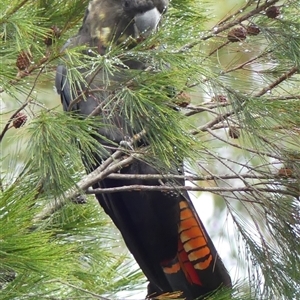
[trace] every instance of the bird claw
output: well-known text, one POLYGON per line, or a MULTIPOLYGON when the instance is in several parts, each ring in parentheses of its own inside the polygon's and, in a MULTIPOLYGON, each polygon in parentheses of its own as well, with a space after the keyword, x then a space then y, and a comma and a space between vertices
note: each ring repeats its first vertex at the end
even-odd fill
MULTIPOLYGON (((164 194, 170 197, 175 198, 179 196, 180 194, 180 192, 175 189, 173 190, 171 190, 163 191, 164 194)), ((160 185, 169 187, 173 187, 175 185, 173 184, 172 183, 167 181, 168 182, 163 182, 160 178, 158 181, 160 185)))
POLYGON ((132 143, 132 141, 130 137, 129 136, 125 136, 123 140, 120 141, 119 145, 123 148, 130 150, 133 150, 132 143))
POLYGON ((87 200, 85 195, 78 195, 76 196, 71 198, 71 201, 76 204, 83 204, 87 203, 87 200))

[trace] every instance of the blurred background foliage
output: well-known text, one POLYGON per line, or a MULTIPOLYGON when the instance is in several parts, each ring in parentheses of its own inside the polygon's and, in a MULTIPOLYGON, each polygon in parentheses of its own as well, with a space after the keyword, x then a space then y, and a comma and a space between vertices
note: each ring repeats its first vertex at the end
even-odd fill
MULTIPOLYGON (((249 299, 299 299, 300 274, 299 157, 300 92, 299 88, 300 40, 299 1, 223 1, 173 0, 161 30, 137 50, 150 56, 149 45, 162 41, 165 47, 156 54, 178 71, 185 70, 184 76, 178 79, 179 97, 174 97, 174 102, 181 110, 184 120, 198 147, 192 160, 187 159, 187 175, 197 177, 186 183, 194 189, 191 194, 200 217, 207 224, 208 230, 236 285, 233 297, 249 299), (185 60, 186 66, 179 66, 185 60)), ((88 136, 90 124, 80 121, 72 125, 68 116, 61 114, 60 100, 53 87, 56 67, 63 55, 60 50, 68 38, 78 32, 88 1, 62 1, 2 0, 0 16, 0 54, 1 58, 0 79, 1 133, 0 266, 0 299, 65 299, 113 297, 143 297, 145 288, 143 276, 128 254, 117 232, 91 195, 85 204, 70 203, 54 211, 51 217, 36 220, 37 215, 84 175, 78 150, 68 145, 68 139, 81 138, 95 148, 88 136), (19 127, 16 119, 17 113, 26 118, 26 125, 19 127)), ((228 299, 228 295, 216 295, 211 299, 228 299)))

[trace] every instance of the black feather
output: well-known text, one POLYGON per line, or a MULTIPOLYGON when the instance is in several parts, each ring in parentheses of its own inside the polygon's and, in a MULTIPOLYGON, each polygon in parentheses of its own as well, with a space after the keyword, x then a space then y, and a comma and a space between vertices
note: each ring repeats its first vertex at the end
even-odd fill
MULTIPOLYGON (((214 259, 214 267, 201 276, 208 276, 201 281, 206 282, 206 286, 195 286, 188 281, 183 270, 177 275, 166 276, 163 267, 164 263, 173 261, 177 257, 179 236, 178 229, 180 218, 180 210, 179 205, 180 201, 187 201, 194 212, 194 209, 187 193, 166 193, 154 191, 131 191, 96 195, 98 201, 119 229, 129 250, 132 254, 150 282, 147 292, 157 294, 175 291, 178 287, 182 289, 185 297, 190 299, 198 297, 212 290, 222 284, 230 285, 230 278, 209 237, 208 244, 214 259)), ((92 47, 97 47, 100 54, 104 54, 108 43, 114 41, 117 45, 120 38, 124 36, 136 37, 137 32, 133 20, 136 14, 140 14, 155 8, 161 13, 165 12, 168 4, 168 0, 94 0, 90 3, 85 15, 82 26, 77 35, 69 40, 64 48, 76 46, 85 44, 92 47), (105 38, 98 33, 102 30, 105 38)), ((100 110, 101 121, 108 125, 98 129, 99 133, 107 138, 105 140, 98 138, 99 143, 109 146, 114 146, 137 132, 119 113, 113 113, 114 105, 108 106, 109 118, 105 112, 100 110)), ((85 99, 77 103, 71 108, 81 115, 86 116, 92 113, 98 106, 106 101, 114 92, 112 88, 95 93, 86 95, 85 99)), ((64 110, 68 112, 70 104, 77 96, 71 88, 71 84, 68 79, 66 66, 58 66, 55 83, 57 90, 60 95, 64 110)), ((109 188, 130 185, 160 185, 159 180, 148 180, 134 179, 128 180, 106 179, 94 185, 94 187, 109 188)), ((160 174, 157 170, 145 162, 136 160, 131 164, 119 171, 123 174, 160 174)), ((114 151, 110 150, 105 154, 95 154, 95 160, 99 164, 89 165, 86 158, 82 157, 88 173, 93 170, 114 151)), ((104 87, 105 83, 101 81, 103 75, 100 71, 91 84, 90 89, 104 87)), ((168 172, 178 174, 177 169, 181 167, 181 163, 177 163, 168 172)), ((139 69, 145 67, 141 63, 135 62, 129 67, 139 69)), ((116 82, 117 87, 119 77, 114 76, 111 80, 116 82)), ((174 182, 163 181, 167 184, 174 184, 174 182)), ((75 85, 82 87, 82 83, 75 83, 75 85)), ((183 180, 176 184, 184 185, 183 180)), ((207 234, 204 228, 204 234, 207 234)))

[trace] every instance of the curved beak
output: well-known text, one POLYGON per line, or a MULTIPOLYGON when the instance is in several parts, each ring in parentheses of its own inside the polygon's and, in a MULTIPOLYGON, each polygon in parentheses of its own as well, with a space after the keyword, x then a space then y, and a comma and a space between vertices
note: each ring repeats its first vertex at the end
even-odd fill
POLYGON ((158 11, 156 7, 143 13, 139 13, 134 17, 135 25, 137 36, 141 36, 146 37, 150 35, 152 31, 156 30, 158 23, 160 22, 161 16, 160 12, 158 11))

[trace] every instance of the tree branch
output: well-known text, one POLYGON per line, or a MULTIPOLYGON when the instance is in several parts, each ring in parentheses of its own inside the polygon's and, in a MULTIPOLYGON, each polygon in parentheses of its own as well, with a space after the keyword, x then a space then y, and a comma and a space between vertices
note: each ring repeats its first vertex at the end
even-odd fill
MULTIPOLYGON (((126 192, 139 191, 157 191, 161 192, 188 191, 202 191, 215 193, 216 192, 220 192, 224 193, 229 192, 259 192, 272 193, 286 195, 291 195, 291 192, 288 191, 269 188, 262 188, 249 186, 235 187, 211 187, 189 186, 174 185, 172 186, 164 185, 156 186, 158 185, 153 186, 147 185, 127 185, 129 186, 124 186, 109 188, 104 188, 88 189, 86 193, 89 194, 105 194, 128 191, 126 192)), ((254 201, 257 202, 259 201, 254 201)))
MULTIPOLYGON (((282 176, 275 174, 262 175, 245 173, 238 174, 212 175, 194 176, 190 175, 162 174, 128 174, 112 173, 107 176, 107 178, 114 179, 127 180, 138 179, 142 180, 165 179, 176 180, 174 179, 181 180, 183 179, 190 182, 197 181, 208 181, 221 179, 228 180, 232 180, 241 178, 246 179, 273 179, 271 180, 282 178, 282 176)), ((296 179, 297 177, 291 174, 286 177, 293 179, 296 179)))
POLYGON ((216 36, 217 34, 222 32, 245 21, 263 11, 267 8, 273 5, 277 2, 279 2, 279 0, 274 0, 266 2, 265 3, 242 16, 232 21, 220 26, 214 27, 209 34, 205 36, 200 38, 194 42, 187 44, 180 48, 177 52, 180 53, 185 52, 185 51, 194 47, 201 43, 203 41, 208 40, 208 39, 216 36))
MULTIPOLYGON (((108 158, 96 169, 90 173, 81 180, 73 187, 69 189, 66 193, 59 198, 54 201, 49 203, 40 213, 36 215, 33 222, 37 222, 45 219, 61 208, 71 199, 77 196, 81 192, 79 191, 84 191, 94 184, 106 178, 109 174, 117 172, 124 167, 133 162, 133 160, 138 158, 140 156, 137 154, 133 154, 124 158, 124 148, 120 148, 116 151, 108 158)), ((140 140, 145 133, 145 131, 141 131, 140 133, 133 136, 130 142, 128 142, 129 145, 134 143, 135 141, 140 140)))

